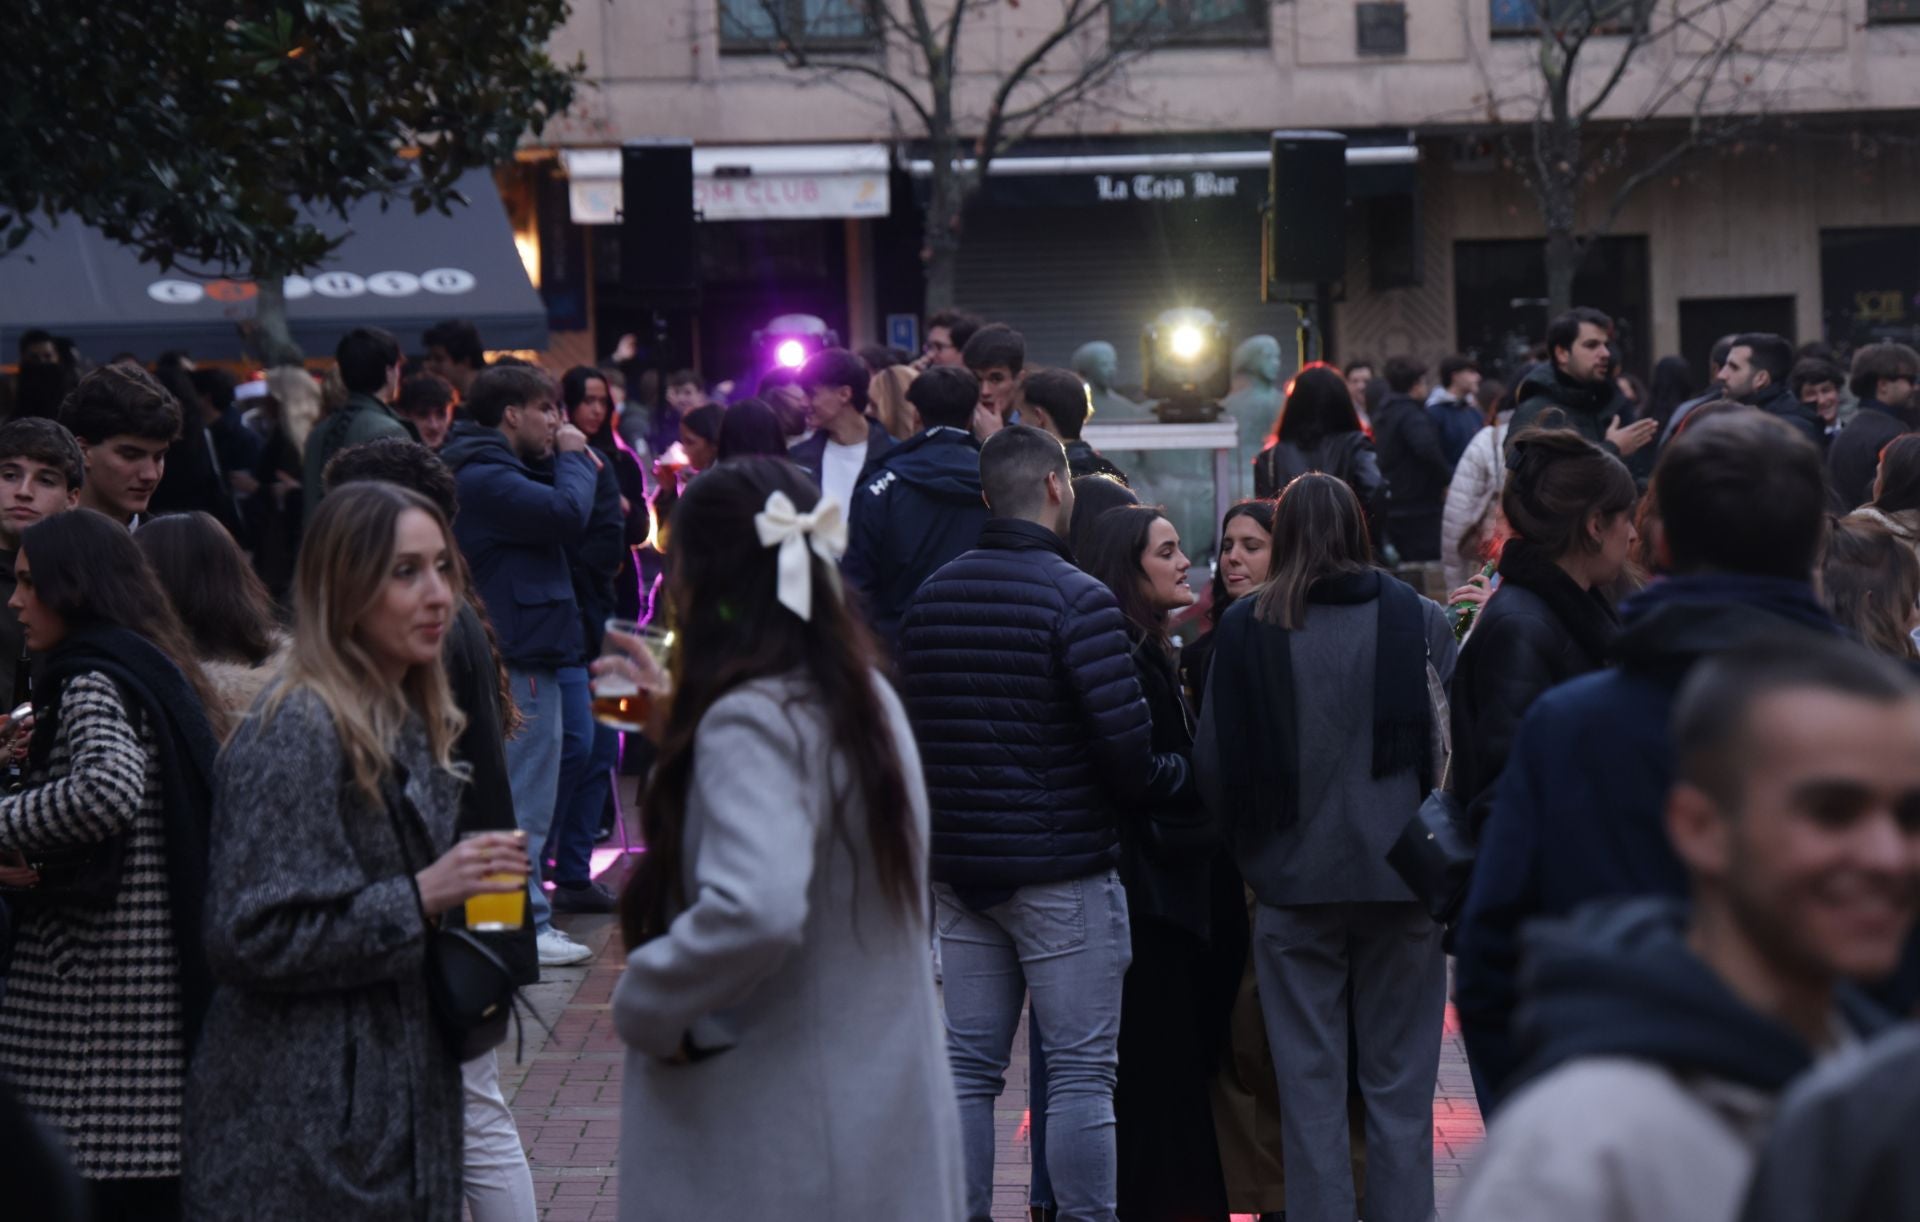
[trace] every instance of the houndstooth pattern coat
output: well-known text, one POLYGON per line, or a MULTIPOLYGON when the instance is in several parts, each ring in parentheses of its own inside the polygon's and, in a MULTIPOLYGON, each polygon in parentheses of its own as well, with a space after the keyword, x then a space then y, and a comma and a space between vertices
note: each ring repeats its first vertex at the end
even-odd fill
POLYGON ((111 904, 98 908, 63 906, 21 913, 11 972, 0 1011, 0 1068, 32 1108, 63 1133, 79 1173, 92 1180, 178 1176, 185 1051, 180 986, 168 894, 159 757, 150 733, 133 725, 117 686, 101 673, 75 676, 64 688, 58 734, 43 771, 35 773, 21 792, 0 798, 0 849, 35 852, 97 844, 122 831, 128 833, 120 891, 111 904))

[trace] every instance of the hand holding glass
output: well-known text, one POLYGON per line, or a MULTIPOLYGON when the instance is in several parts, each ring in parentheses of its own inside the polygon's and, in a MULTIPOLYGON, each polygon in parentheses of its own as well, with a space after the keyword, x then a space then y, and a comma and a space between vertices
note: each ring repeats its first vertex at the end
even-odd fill
POLYGON ((517 831, 489 831, 464 833, 457 844, 415 876, 423 911, 430 919, 477 897, 514 904, 511 923, 493 924, 491 918, 506 919, 505 905, 490 914, 483 904, 480 916, 490 919, 476 923, 471 905, 468 910, 471 928, 516 928, 523 921, 528 865, 525 833, 517 831))
POLYGON ((594 718, 603 724, 626 732, 642 732, 647 728, 655 699, 670 695, 672 686, 666 663, 673 641, 673 632, 619 619, 607 620, 602 657, 591 665, 594 718))

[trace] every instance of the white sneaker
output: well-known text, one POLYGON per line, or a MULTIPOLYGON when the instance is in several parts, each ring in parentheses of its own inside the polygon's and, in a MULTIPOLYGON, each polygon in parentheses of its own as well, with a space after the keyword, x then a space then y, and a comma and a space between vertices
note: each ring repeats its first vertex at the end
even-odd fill
POLYGON ((594 956, 590 948, 574 940, 556 927, 537 934, 536 943, 540 966, 564 966, 582 964, 594 956))

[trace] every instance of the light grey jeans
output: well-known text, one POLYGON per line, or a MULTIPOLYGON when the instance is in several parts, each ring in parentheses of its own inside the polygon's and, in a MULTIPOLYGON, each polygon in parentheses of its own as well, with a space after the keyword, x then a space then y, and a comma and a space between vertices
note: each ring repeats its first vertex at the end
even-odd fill
POLYGON ((513 696, 523 718, 522 730, 504 745, 517 826, 526 833, 529 859, 530 915, 537 933, 544 933, 551 925, 551 905, 542 884, 544 848, 553 822, 558 794, 564 738, 562 689, 555 670, 508 668, 513 696))
POLYGON ((1116 871, 1080 879, 1019 888, 1010 898, 979 913, 967 907, 946 884, 934 885, 937 926, 942 945, 944 1007, 950 1060, 958 1094, 965 1150, 969 1222, 991 1222, 994 1178, 994 1104, 1001 1093, 1025 994, 1031 989, 1048 1081, 1045 1115, 1032 1118, 1036 1127, 1045 1124, 1047 1165, 1062 1222, 1113 1222, 1116 1216, 1115 1089, 1122 981, 1132 955, 1126 898, 1116 871))

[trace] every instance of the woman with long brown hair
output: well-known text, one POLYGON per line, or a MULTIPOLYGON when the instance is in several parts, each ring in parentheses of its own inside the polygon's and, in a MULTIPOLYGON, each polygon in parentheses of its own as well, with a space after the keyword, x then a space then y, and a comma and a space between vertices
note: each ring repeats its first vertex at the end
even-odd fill
POLYGON ((183 1084, 210 990, 202 944, 200 902, 209 878, 207 825, 218 731, 226 724, 167 599, 123 525, 88 509, 47 516, 22 532, 12 600, 28 649, 40 656, 25 786, 0 798, 0 876, 17 921, 13 963, 0 1013, 0 1073, 12 1080, 25 1102, 62 1133, 101 1220, 178 1216, 183 1084))
POLYGON ((1432 1107, 1445 999, 1445 966, 1438 929, 1385 859, 1435 779, 1428 663, 1444 684, 1453 669, 1455 646, 1442 609, 1372 564, 1373 551, 1362 507, 1348 486, 1329 475, 1309 472, 1288 483, 1276 507, 1270 580, 1224 614, 1193 756, 1203 792, 1225 827, 1241 874, 1256 896, 1253 953, 1280 1097, 1288 1216, 1347 1220, 1357 1215, 1346 1110, 1350 1059, 1356 1061, 1366 1120, 1366 1216, 1379 1222, 1415 1222, 1433 1215, 1432 1107))
POLYGON ((220 759, 206 907, 206 947, 218 987, 208 1012, 206 1039, 192 1066, 185 1128, 187 1213, 193 1218, 326 1217, 454 1222, 462 1203, 462 1101, 459 1050, 434 1018, 428 985, 428 945, 440 917, 475 896, 516 892, 526 887, 527 853, 517 834, 490 831, 455 842, 456 815, 466 771, 453 755, 465 721, 449 690, 442 652, 460 585, 451 530, 432 501, 395 485, 369 482, 338 486, 321 504, 306 534, 294 584, 295 632, 281 679, 255 706, 220 759))
POLYGON ((646 854, 622 901, 628 963, 614 998, 614 1022, 628 1049, 621 1145, 622 1218, 762 1217, 959 1219, 963 1196, 959 1123, 928 962, 928 810, 917 751, 902 705, 878 668, 874 642, 841 598, 834 562, 846 541, 840 509, 785 460, 753 456, 720 464, 690 485, 676 510, 668 586, 678 635, 673 694, 645 803, 646 854), (741 1174, 742 1167, 795 1174, 741 1174))
POLYGON ((241 718, 275 672, 272 661, 284 642, 267 589, 231 535, 217 520, 202 511, 162 516, 145 521, 134 534, 134 541, 146 557, 192 642, 197 657, 231 719, 241 718))

